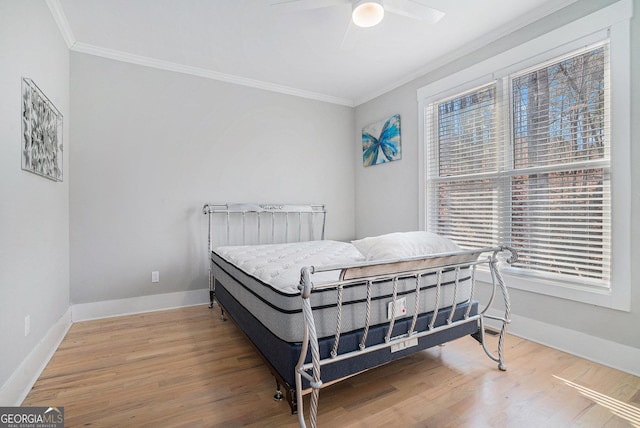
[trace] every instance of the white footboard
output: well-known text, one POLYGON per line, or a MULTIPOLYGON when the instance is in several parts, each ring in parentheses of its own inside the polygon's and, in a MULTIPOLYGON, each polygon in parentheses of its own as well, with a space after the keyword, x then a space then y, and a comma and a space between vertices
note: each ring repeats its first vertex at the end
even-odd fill
POLYGON ((506 370, 503 353, 503 343, 507 325, 510 321, 510 304, 507 290, 498 265, 503 260, 509 263, 516 262, 517 253, 509 247, 495 247, 407 259, 320 268, 306 267, 302 269, 300 285, 305 332, 299 361, 296 367, 296 384, 299 425, 306 426, 303 404, 303 378, 307 380, 311 387, 309 422, 312 427, 316 427, 319 391, 322 387, 322 367, 347 359, 388 348, 392 352, 416 346, 420 338, 467 323, 478 323, 477 337, 487 355, 498 364, 499 370, 506 370), (358 350, 343 353, 339 353, 339 341, 341 333, 342 296, 346 286, 367 283, 366 313, 362 321, 363 335, 358 350), (321 291, 335 293, 337 309, 333 347, 330 357, 321 359, 312 305, 314 292, 321 291), (366 346, 367 335, 370 328, 371 295, 376 286, 393 283, 393 293, 386 335, 383 342, 366 346), (392 337, 395 322, 401 317, 396 314, 398 281, 415 280, 415 291, 409 295, 404 294, 407 306, 412 305, 412 318, 406 330, 392 337), (471 314, 472 303, 476 298, 476 272, 479 268, 487 270, 491 273, 490 296, 487 302, 479 308, 477 313, 471 314), (484 339, 484 318, 497 319, 501 324, 498 340, 497 356, 488 349, 484 339), (328 284, 314 284, 314 274, 332 270, 340 270, 340 281, 328 284), (499 290, 504 302, 504 315, 499 317, 487 314, 499 290), (447 293, 451 301, 443 302, 442 279, 445 273, 450 276, 454 271, 453 292, 447 293), (435 297, 425 302, 424 283, 429 278, 435 278, 435 297), (430 322, 422 329, 416 328, 419 315, 431 312, 430 322), (437 314, 444 308, 450 309, 450 314, 444 324, 436 325, 437 314), (459 287, 462 271, 471 273, 471 287, 459 287), (453 318, 460 301, 468 303, 462 317, 453 318), (311 362, 304 363, 309 349, 311 350, 311 362))

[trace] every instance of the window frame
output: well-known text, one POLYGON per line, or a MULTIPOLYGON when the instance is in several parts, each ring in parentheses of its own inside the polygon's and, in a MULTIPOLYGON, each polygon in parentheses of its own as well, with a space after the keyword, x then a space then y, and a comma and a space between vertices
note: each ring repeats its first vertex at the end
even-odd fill
MULTIPOLYGON (((417 90, 419 126, 419 228, 425 231, 428 227, 427 190, 428 165, 425 133, 429 104, 496 81, 501 90, 508 90, 510 75, 608 39, 610 53, 609 62, 610 70, 611 200, 611 277, 610 288, 592 287, 511 272, 505 272, 508 287, 624 311, 630 311, 631 277, 630 273, 631 191, 630 139, 630 85, 631 77, 630 54, 630 19, 632 15, 633 5, 631 0, 622 0, 548 33, 423 87, 417 90), (558 40, 566 40, 564 44, 558 45, 558 40)), ((502 138, 510 138, 510 112, 508 106, 500 112, 499 119, 506 135, 502 138)), ((510 144, 503 144, 503 150, 509 150, 510 144)))

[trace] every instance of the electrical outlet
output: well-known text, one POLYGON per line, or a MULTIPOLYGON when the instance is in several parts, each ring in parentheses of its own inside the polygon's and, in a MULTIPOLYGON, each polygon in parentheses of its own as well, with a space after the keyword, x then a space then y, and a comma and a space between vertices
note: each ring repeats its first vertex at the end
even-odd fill
POLYGON ((159 281, 159 271, 152 271, 151 276, 151 282, 154 283, 158 283, 159 281))
POLYGON ((29 335, 30 333, 30 315, 26 315, 24 319, 24 333, 25 337, 29 335))
MULTIPOLYGON (((406 297, 399 298, 401 299, 396 299, 395 310, 395 318, 399 318, 404 316, 407 314, 406 305, 406 297)), ((388 320, 391 320, 393 311, 393 301, 388 303, 388 320)))

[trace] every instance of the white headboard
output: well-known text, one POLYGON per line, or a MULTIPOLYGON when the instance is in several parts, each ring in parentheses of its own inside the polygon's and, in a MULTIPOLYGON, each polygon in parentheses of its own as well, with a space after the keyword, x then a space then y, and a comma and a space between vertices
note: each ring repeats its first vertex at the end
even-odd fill
POLYGON ((209 238, 208 247, 210 252, 215 246, 228 245, 238 245, 261 244, 322 240, 325 236, 326 210, 324 205, 316 204, 263 204, 259 203, 251 204, 246 203, 222 204, 210 203, 203 206, 203 214, 208 215, 209 225, 209 238))

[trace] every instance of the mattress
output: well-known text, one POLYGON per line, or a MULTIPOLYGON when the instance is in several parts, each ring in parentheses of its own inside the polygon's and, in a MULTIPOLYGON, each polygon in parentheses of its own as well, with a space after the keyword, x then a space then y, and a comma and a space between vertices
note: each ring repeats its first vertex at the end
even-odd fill
MULTIPOLYGON (((363 262, 364 258, 352 244, 338 241, 324 240, 292 243, 243 246, 225 246, 215 248, 212 253, 212 272, 216 281, 234 286, 226 286, 226 291, 272 334, 285 342, 292 343, 301 342, 303 337, 303 319, 300 294, 298 287, 302 266, 330 266, 363 262)), ((341 333, 359 330, 365 326, 367 288, 365 283, 344 286, 342 300, 341 333)), ((331 289, 313 291, 311 299, 318 338, 329 337, 335 335, 337 311, 337 292, 331 289)), ((451 306, 455 296, 457 304, 468 302, 471 284, 468 269, 461 269, 458 275, 458 287, 455 293, 453 284, 457 281, 454 269, 443 272, 439 297, 439 309, 451 306)), ((388 310, 393 298, 393 280, 373 284, 372 291, 371 326, 388 324, 388 310)), ((420 300, 419 313, 428 313, 433 311, 436 299, 436 274, 430 274, 420 280, 420 300)), ((415 300, 416 277, 401 279, 397 281, 397 299, 406 298, 406 312, 401 318, 411 318, 415 310, 415 300)), ((313 284, 337 281, 340 271, 336 270, 312 275, 313 284)))

